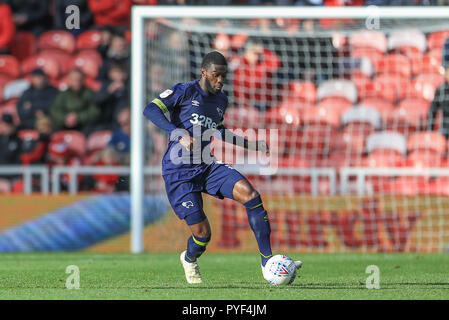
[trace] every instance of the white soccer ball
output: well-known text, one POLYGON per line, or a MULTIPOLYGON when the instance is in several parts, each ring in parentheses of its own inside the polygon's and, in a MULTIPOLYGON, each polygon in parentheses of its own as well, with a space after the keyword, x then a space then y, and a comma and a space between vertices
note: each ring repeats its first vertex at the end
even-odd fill
POLYGON ((283 255, 275 255, 268 260, 264 268, 264 276, 269 284, 278 286, 291 284, 294 280, 296 276, 297 269, 294 261, 290 257, 283 255))

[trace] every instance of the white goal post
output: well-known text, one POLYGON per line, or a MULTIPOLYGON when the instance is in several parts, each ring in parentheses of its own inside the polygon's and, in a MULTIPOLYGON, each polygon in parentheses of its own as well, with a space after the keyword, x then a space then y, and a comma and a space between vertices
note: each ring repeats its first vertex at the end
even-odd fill
POLYGON ((239 7, 213 7, 185 6, 181 7, 165 6, 133 6, 132 11, 131 79, 131 153, 130 176, 131 208, 131 250, 134 254, 143 252, 143 231, 144 225, 143 214, 144 192, 144 169, 145 165, 144 156, 145 151, 144 142, 144 121, 143 110, 147 103, 146 88, 146 74, 145 64, 147 45, 148 40, 145 35, 145 21, 149 19, 160 18, 174 19, 179 18, 220 19, 227 18, 231 19, 276 18, 321 19, 327 18, 344 19, 380 19, 381 24, 383 19, 449 19, 449 7, 239 7))

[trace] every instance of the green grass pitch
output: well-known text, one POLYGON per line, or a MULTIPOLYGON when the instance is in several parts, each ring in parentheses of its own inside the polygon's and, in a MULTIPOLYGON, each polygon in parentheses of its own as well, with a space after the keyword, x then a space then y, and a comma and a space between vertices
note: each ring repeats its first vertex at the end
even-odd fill
POLYGON ((262 277, 257 254, 220 254, 206 253, 199 261, 204 283, 200 285, 188 285, 185 280, 178 254, 139 254, 44 253, 40 254, 0 254, 0 299, 190 299, 263 299, 410 299, 449 299, 449 254, 291 254, 292 259, 301 259, 305 263, 293 285, 283 287, 274 287, 266 284, 262 277), (79 267, 80 275, 80 289, 66 289, 65 284, 68 276, 65 272, 68 265, 75 265, 79 267), (368 275, 365 271, 368 265, 377 265, 380 270, 380 289, 367 289, 365 284, 368 275))

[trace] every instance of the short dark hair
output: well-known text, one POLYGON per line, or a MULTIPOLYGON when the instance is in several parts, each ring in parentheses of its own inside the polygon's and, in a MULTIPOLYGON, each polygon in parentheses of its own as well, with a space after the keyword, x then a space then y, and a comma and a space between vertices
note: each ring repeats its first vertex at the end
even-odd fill
POLYGON ((227 63, 226 59, 220 52, 216 51, 212 51, 204 56, 201 66, 201 68, 208 69, 212 64, 221 65, 227 65, 227 63))

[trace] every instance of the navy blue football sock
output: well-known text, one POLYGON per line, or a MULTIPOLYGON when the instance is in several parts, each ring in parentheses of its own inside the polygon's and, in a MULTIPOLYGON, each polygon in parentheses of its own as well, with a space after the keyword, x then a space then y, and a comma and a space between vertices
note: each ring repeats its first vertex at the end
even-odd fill
POLYGON ((267 212, 264 208, 260 195, 244 204, 247 212, 248 220, 250 226, 255 235, 258 244, 259 250, 261 257, 263 267, 272 255, 270 240, 270 236, 271 230, 267 212))
POLYGON ((185 260, 188 262, 195 262, 202 254, 206 249, 206 247, 211 238, 211 236, 205 237, 198 237, 193 235, 188 239, 187 246, 187 251, 185 256, 185 260))

